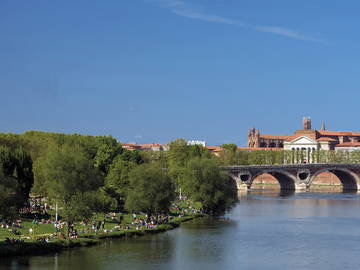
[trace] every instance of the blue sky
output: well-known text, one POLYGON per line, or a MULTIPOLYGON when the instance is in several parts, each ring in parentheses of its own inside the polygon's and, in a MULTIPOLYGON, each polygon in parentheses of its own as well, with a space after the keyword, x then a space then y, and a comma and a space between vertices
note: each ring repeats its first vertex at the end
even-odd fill
POLYGON ((263 133, 290 134, 301 126, 302 116, 310 116, 316 129, 324 119, 329 129, 359 131, 359 69, 360 55, 359 18, 360 2, 353 0, 344 1, 232 0, 120 0, 34 1, 0 0, 0 132, 23 132, 27 130, 43 130, 56 132, 111 135, 123 142, 151 143, 156 142, 165 143, 179 137, 205 140, 212 145, 231 142, 246 145, 248 128, 255 126, 263 133))

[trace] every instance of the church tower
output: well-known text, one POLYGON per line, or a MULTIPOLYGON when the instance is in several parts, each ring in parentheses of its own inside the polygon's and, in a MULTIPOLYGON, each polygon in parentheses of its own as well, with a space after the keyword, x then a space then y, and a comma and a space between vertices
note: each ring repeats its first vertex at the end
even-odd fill
POLYGON ((311 118, 309 117, 304 117, 303 120, 303 130, 311 130, 311 118))
POLYGON ((248 147, 259 147, 260 143, 260 134, 259 130, 255 129, 255 127, 249 129, 248 136, 248 147))

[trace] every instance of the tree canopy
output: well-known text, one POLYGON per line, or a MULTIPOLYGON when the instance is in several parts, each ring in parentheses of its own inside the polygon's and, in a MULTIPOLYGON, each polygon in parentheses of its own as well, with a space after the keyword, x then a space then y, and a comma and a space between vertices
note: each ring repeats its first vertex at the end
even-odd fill
MULTIPOLYGON (((27 203, 29 196, 30 191, 34 182, 34 178, 32 168, 32 160, 30 156, 21 148, 13 149, 6 147, 0 147, 0 165, 0 170, 2 174, 2 179, 3 183, 7 183, 4 188, 4 192, 11 190, 11 194, 16 198, 12 201, 17 203, 13 206, 17 209, 21 208, 27 203)), ((10 204, 9 207, 13 207, 10 204)))
POLYGON ((222 213, 233 203, 237 201, 237 192, 236 187, 229 177, 226 172, 221 170, 215 160, 209 159, 194 158, 188 162, 183 183, 183 187, 184 193, 194 201, 201 202, 204 212, 212 214, 217 214, 222 213))
POLYGON ((103 184, 103 178, 99 170, 94 167, 94 165, 86 152, 79 146, 70 146, 66 145, 49 151, 45 158, 42 160, 43 164, 41 173, 44 178, 44 185, 50 198, 61 206, 66 220, 70 223, 79 218, 83 218, 91 216, 93 209, 90 208, 93 197, 91 192, 99 189, 103 184))
POLYGON ((150 163, 148 164, 144 164, 137 167, 132 170, 129 177, 130 181, 130 188, 126 200, 125 207, 130 211, 141 211, 149 214, 168 213, 172 202, 175 197, 175 192, 173 182, 165 170, 155 163, 150 163))

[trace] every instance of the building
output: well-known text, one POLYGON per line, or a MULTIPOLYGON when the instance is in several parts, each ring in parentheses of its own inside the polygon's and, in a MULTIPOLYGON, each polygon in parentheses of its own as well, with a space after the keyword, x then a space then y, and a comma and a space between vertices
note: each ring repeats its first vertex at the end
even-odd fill
POLYGON ((248 147, 251 148, 283 148, 284 146, 284 141, 290 136, 286 135, 274 135, 266 134, 260 135, 260 131, 254 128, 250 129, 249 128, 248 139, 248 147))
POLYGON ((122 148, 133 151, 133 150, 148 151, 166 151, 169 149, 168 145, 154 143, 152 144, 144 144, 128 143, 124 143, 123 145, 122 143, 122 148))
POLYGON ((135 143, 124 143, 120 145, 123 147, 121 148, 126 149, 131 151, 136 150, 141 150, 141 146, 135 143))
POLYGON ((308 155, 311 156, 312 151, 319 150, 360 150, 360 132, 340 131, 330 131, 326 130, 324 121, 320 130, 312 129, 311 119, 308 117, 304 117, 303 122, 303 128, 295 131, 293 135, 261 135, 259 130, 253 128, 249 130, 248 137, 248 147, 269 149, 281 148, 285 150, 291 150, 296 151, 303 150, 307 151, 308 155))
POLYGON ((192 141, 188 141, 187 144, 190 145, 200 145, 204 147, 206 147, 206 141, 194 140, 190 140, 192 141))
POLYGON ((212 152, 215 156, 219 156, 221 151, 223 150, 223 148, 219 146, 206 146, 207 149, 212 152))

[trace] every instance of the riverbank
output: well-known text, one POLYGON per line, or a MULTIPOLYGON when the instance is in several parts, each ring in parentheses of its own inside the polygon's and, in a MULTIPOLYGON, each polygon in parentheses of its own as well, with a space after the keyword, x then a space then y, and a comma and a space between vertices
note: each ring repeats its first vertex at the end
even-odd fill
POLYGON ((199 213, 198 214, 186 215, 181 217, 177 217, 165 224, 161 224, 154 228, 130 229, 111 232, 103 232, 95 234, 82 234, 81 237, 73 239, 55 239, 49 242, 41 241, 42 242, 37 241, 8 243, 2 242, 0 244, 0 257, 11 256, 36 255, 41 255, 61 252, 62 250, 77 247, 84 247, 98 245, 105 239, 124 238, 137 237, 149 234, 164 232, 179 227, 181 223, 205 216, 199 213))

